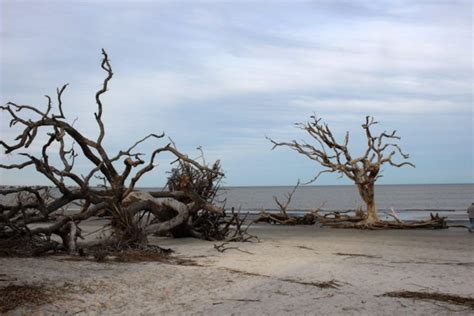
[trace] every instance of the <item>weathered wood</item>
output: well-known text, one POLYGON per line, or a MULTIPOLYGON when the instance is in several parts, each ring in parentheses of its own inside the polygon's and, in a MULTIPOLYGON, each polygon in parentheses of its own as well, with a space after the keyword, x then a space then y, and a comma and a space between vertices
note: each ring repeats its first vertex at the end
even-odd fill
POLYGON ((68 120, 62 99, 68 85, 64 85, 56 90, 57 111, 53 111, 52 98, 48 96, 46 109, 29 105, 19 105, 10 101, 0 109, 11 118, 10 125, 19 128, 20 132, 10 143, 6 140, 0 140, 0 145, 8 155, 17 153, 23 162, 7 165, 1 164, 0 169, 16 170, 33 167, 49 181, 59 192, 54 195, 45 196, 46 188, 25 187, 0 189, 0 195, 14 196, 17 202, 13 204, 0 203, 0 238, 23 238, 27 236, 48 239, 54 234, 63 239, 63 248, 72 253, 78 251, 77 240, 80 235, 80 222, 100 214, 110 216, 115 238, 122 244, 146 241, 146 236, 153 233, 169 231, 187 222, 202 212, 206 212, 223 216, 225 211, 212 202, 217 190, 216 185, 224 175, 220 169, 219 160, 210 166, 190 158, 178 150, 172 141, 164 146, 160 145, 152 152, 148 161, 142 160, 143 154, 136 151, 138 146, 148 140, 161 140, 165 134, 149 134, 137 141, 127 149, 112 155, 103 145, 106 134, 103 118, 105 108, 102 98, 108 90, 113 73, 108 55, 103 49, 101 67, 106 74, 101 86, 95 95, 96 111, 94 115, 99 132, 95 137, 88 137, 74 126, 74 120, 68 120), (155 169, 155 160, 161 154, 168 154, 176 158, 173 163, 200 180, 203 190, 196 189, 196 183, 191 182, 189 186, 179 188, 172 188, 167 192, 160 192, 161 196, 153 196, 149 193, 135 192, 135 187, 144 175, 155 169), (75 167, 75 160, 80 156, 93 166, 86 174, 80 174, 75 167), (30 145, 42 139, 40 135, 47 136, 38 155, 29 149, 30 145), (79 210, 68 211, 67 216, 61 215, 62 208, 71 203, 77 203, 81 206, 79 210), (144 222, 144 213, 152 215, 156 222, 144 222), (91 183, 93 179, 97 179, 103 184, 98 188, 91 183), (48 223, 45 225, 32 227, 36 223, 48 223), (56 155, 58 159, 50 159, 51 155, 56 155), (56 152, 51 148, 59 148, 56 152))
POLYGON ((347 132, 343 141, 337 141, 328 125, 315 116, 311 116, 311 121, 304 123, 297 123, 296 126, 306 132, 316 141, 315 146, 305 142, 299 142, 294 140, 290 142, 278 142, 268 138, 273 144, 273 149, 277 147, 287 147, 299 153, 316 162, 324 168, 308 183, 316 181, 323 173, 337 173, 348 178, 354 182, 362 199, 366 205, 366 213, 363 219, 361 226, 369 226, 379 222, 375 201, 375 193, 374 188, 376 180, 383 176, 379 173, 383 164, 388 164, 395 167, 409 166, 416 167, 411 162, 405 161, 397 164, 393 159, 397 153, 405 160, 410 156, 404 153, 398 145, 392 142, 388 144, 387 140, 395 141, 400 139, 395 130, 390 133, 384 132, 375 137, 370 129, 377 124, 373 117, 367 116, 365 122, 362 126, 367 140, 367 146, 363 155, 357 157, 353 157, 348 148, 349 140, 349 132, 347 132))
POLYGON ((302 216, 292 216, 288 215, 288 208, 295 193, 300 184, 299 179, 297 183, 290 193, 288 192, 286 201, 284 202, 279 201, 277 197, 274 196, 274 199, 280 210, 280 213, 270 213, 265 210, 262 210, 258 219, 253 222, 264 222, 272 224, 289 225, 313 225, 318 221, 320 217, 319 212, 320 208, 324 205, 324 203, 317 209, 302 216))

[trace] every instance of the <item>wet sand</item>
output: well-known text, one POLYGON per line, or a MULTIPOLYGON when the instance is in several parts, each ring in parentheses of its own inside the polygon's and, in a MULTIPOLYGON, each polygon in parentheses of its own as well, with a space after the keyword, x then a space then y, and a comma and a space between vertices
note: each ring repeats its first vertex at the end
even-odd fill
POLYGON ((51 314, 192 315, 292 315, 311 314, 326 315, 343 314, 366 315, 418 315, 447 314, 473 315, 474 309, 442 302, 386 297, 380 296, 386 292, 403 290, 446 293, 474 298, 474 235, 462 229, 407 231, 376 231, 342 230, 309 226, 290 227, 262 225, 251 230, 260 237, 260 243, 233 243, 225 246, 238 248, 219 253, 213 246, 221 243, 189 239, 152 238, 152 242, 173 249, 177 257, 194 260, 198 265, 185 266, 152 262, 130 263, 100 263, 88 261, 68 261, 63 255, 38 258, 0 258, 0 286, 30 282, 60 287, 68 282, 68 293, 53 303, 40 306, 22 306, 9 313, 14 315, 51 314), (326 283, 337 287, 321 288, 326 283))

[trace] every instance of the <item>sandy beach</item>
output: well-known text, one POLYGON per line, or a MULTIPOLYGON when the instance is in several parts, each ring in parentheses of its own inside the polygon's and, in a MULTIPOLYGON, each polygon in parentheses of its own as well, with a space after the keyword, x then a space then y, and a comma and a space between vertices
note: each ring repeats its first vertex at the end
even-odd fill
POLYGON ((381 1, 356 0, 322 1, 152 1, 110 0, 106 1, 0 0, 0 114, 0 315, 200 315, 204 316, 317 315, 474 315, 474 223, 473 0, 381 1))
POLYGON ((474 298, 472 270, 474 266, 474 236, 463 229, 412 231, 375 231, 341 230, 311 226, 288 227, 263 225, 253 228, 252 233, 259 235, 260 242, 227 244, 231 248, 222 253, 213 246, 221 243, 190 239, 153 238, 151 242, 174 249, 176 258, 189 259, 190 264, 181 265, 157 262, 122 263, 73 260, 65 256, 55 256, 36 258, 0 258, 0 285, 33 283, 63 290, 60 297, 45 305, 22 305, 6 315, 93 314, 148 315, 313 315, 353 314, 358 315, 430 315, 473 314, 474 310, 469 307, 443 302, 381 296, 386 292, 401 291, 437 292, 474 298))

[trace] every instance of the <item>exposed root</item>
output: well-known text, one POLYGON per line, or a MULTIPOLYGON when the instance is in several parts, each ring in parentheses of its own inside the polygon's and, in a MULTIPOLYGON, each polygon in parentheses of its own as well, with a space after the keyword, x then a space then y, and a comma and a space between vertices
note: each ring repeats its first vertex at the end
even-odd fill
POLYGON ((336 280, 332 280, 319 282, 310 282, 302 281, 294 279, 286 278, 279 278, 273 277, 269 275, 262 274, 250 272, 238 270, 229 268, 224 269, 232 273, 236 273, 249 276, 254 276, 272 279, 275 280, 294 284, 298 284, 308 286, 312 286, 317 287, 321 289, 335 288, 339 288, 340 287, 340 283, 336 280))
POLYGON ((189 259, 184 259, 160 253, 146 252, 134 250, 131 250, 122 252, 116 254, 114 260, 116 262, 126 263, 149 262, 158 262, 166 264, 178 265, 191 266, 195 266, 199 265, 194 261, 189 259))
POLYGON ((307 282, 291 279, 282 279, 278 278, 279 281, 287 282, 291 283, 304 285, 313 286, 317 287, 321 289, 335 288, 339 288, 340 284, 335 280, 326 281, 320 282, 307 282))
POLYGON ((469 308, 474 310, 474 298, 468 297, 464 297, 450 294, 433 292, 427 292, 405 291, 396 291, 394 292, 388 292, 383 294, 382 296, 391 297, 408 298, 418 300, 431 300, 441 302, 451 303, 452 304, 465 306, 469 308))
POLYGON ((290 216, 286 214, 275 214, 269 213, 263 210, 262 210, 259 218, 253 222, 265 222, 270 224, 291 225, 314 225, 318 220, 318 216, 314 213, 308 213, 303 216, 297 217, 299 216, 290 216))
MULTIPOLYGON (((184 227, 196 232, 202 227, 200 236, 219 234, 219 227, 208 227, 206 219, 224 214, 223 209, 213 203, 218 190, 220 182, 224 176, 219 160, 209 166, 202 155, 195 160, 180 152, 172 140, 166 145, 157 145, 149 155, 148 162, 141 158, 146 154, 137 151, 146 141, 162 139, 165 135, 151 133, 114 154, 104 147, 105 131, 103 95, 107 92, 113 73, 108 55, 103 48, 100 68, 106 72, 100 89, 95 93, 96 110, 94 116, 99 132, 97 136, 92 138, 75 127, 75 120, 70 120, 63 112, 63 94, 68 84, 56 89, 57 104, 53 105, 52 97, 46 96, 48 102, 46 108, 34 105, 20 105, 13 102, 0 106, 0 110, 14 130, 9 137, 0 140, 0 149, 6 154, 17 155, 19 163, 0 164, 0 170, 34 169, 52 184, 52 188, 42 186, 0 187, 0 240, 38 237, 47 239, 60 237, 62 241, 62 250, 74 255, 81 251, 77 241, 80 237, 80 223, 94 217, 108 215, 112 217, 111 224, 113 237, 125 247, 145 244, 150 234, 176 233, 184 227), (159 192, 136 191, 136 187, 143 176, 155 168, 156 162, 164 154, 170 154, 174 159, 167 187, 159 192), (79 160, 91 168, 85 172, 74 163, 79 160), (30 150, 31 143, 40 146, 42 150, 30 150), (209 215, 202 221, 197 221, 202 214, 209 215), (93 184, 94 179, 98 179, 101 184, 93 184)), ((49 243, 46 249, 38 248, 44 253, 57 250, 55 243, 49 243)))
POLYGON ((389 263, 404 264, 418 264, 437 265, 445 265, 464 266, 474 266, 474 262, 445 262, 427 261, 392 261, 389 263))
POLYGON ((322 204, 319 208, 312 212, 307 213, 303 216, 292 216, 288 215, 288 208, 294 195, 300 184, 299 179, 292 191, 287 193, 286 201, 282 202, 275 196, 273 197, 275 201, 279 208, 279 213, 270 213, 265 210, 262 210, 259 218, 253 222, 264 222, 272 224, 289 225, 314 225, 317 221, 320 216, 318 213, 320 209, 325 203, 322 204))
POLYGON ((334 255, 342 256, 353 257, 357 257, 374 258, 381 258, 383 257, 378 256, 363 254, 344 253, 334 253, 334 255))
POLYGON ((225 300, 230 301, 245 302, 261 302, 261 300, 255 299, 222 299, 225 300))
POLYGON ((302 245, 297 245, 296 247, 301 249, 313 251, 316 251, 316 249, 302 245))
POLYGON ((398 219, 394 221, 367 221, 366 219, 360 220, 360 218, 333 218, 321 220, 322 226, 329 226, 335 228, 350 228, 374 230, 389 229, 444 229, 448 228, 446 221, 445 222, 446 217, 440 217, 438 213, 434 215, 431 213, 430 215, 431 219, 423 221, 402 221, 398 219))
POLYGON ((63 245, 53 240, 37 236, 26 236, 2 240, 0 240, 0 257, 26 257, 39 256, 51 252, 55 253, 59 251, 64 251, 65 249, 63 245))
POLYGON ((252 222, 245 225, 247 219, 248 213, 241 217, 240 208, 236 213, 234 208, 232 206, 231 211, 231 216, 229 220, 227 220, 223 228, 221 228, 225 231, 225 236, 224 240, 231 242, 244 242, 259 241, 258 237, 249 233, 248 234, 248 230, 251 226, 252 222))
POLYGON ((243 275, 250 276, 254 276, 267 278, 271 278, 271 276, 269 275, 262 274, 251 272, 244 271, 230 268, 224 268, 224 270, 229 271, 229 272, 243 275))
POLYGON ((214 245, 214 250, 215 248, 218 252, 223 253, 228 250, 236 250, 245 253, 250 254, 254 254, 250 252, 245 250, 241 250, 240 248, 236 247, 226 247, 226 245, 230 243, 227 242, 225 242, 219 245, 217 244, 214 245))
POLYGON ((84 252, 83 256, 70 257, 62 260, 71 261, 95 261, 101 263, 128 263, 151 262, 157 262, 165 264, 191 266, 200 266, 194 260, 181 258, 171 255, 174 251, 172 249, 162 248, 158 246, 148 245, 135 248, 121 249, 110 247, 101 247, 99 246, 88 249, 84 252))

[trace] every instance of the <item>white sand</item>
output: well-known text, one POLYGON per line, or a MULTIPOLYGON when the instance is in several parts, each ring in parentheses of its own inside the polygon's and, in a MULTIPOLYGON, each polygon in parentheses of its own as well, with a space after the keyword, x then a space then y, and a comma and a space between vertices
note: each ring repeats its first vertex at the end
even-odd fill
POLYGON ((10 283, 19 284, 32 281, 61 286, 66 281, 74 284, 72 293, 67 294, 67 298, 48 305, 20 307, 10 314, 53 314, 190 315, 299 315, 303 314, 410 315, 472 315, 474 310, 446 303, 386 297, 378 297, 385 292, 403 290, 439 292, 474 297, 474 235, 460 229, 436 231, 370 231, 323 229, 315 227, 289 227, 263 226, 252 231, 261 237, 261 243, 233 243, 229 244, 252 254, 231 249, 221 254, 213 248, 216 243, 191 239, 156 239, 161 246, 174 248, 178 257, 192 258, 205 267, 171 265, 153 262, 141 263, 100 263, 80 261, 65 261, 60 257, 36 258, 0 258, 0 273, 10 275, 12 279, 0 281, 0 287, 10 283), (322 289, 309 285, 296 284, 281 279, 315 282, 337 280, 341 286, 336 289, 322 289), (342 256, 335 253, 366 254, 377 258, 342 256), (261 276, 237 273, 232 270, 265 275, 261 276))

